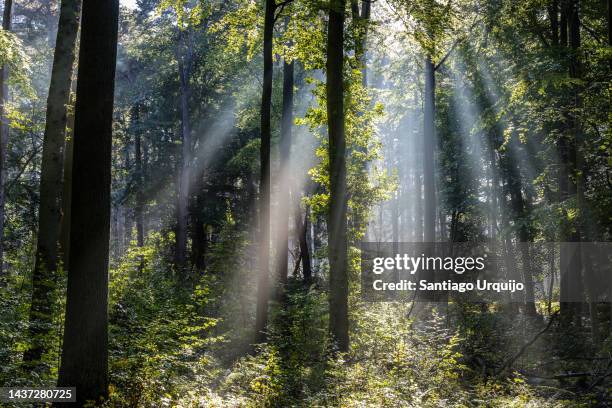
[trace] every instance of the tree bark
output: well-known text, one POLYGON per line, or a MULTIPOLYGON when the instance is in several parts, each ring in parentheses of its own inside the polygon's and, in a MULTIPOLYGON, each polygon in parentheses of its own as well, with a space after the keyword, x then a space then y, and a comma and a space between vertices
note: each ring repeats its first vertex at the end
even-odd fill
POLYGON ((71 238, 63 348, 58 385, 76 387, 77 406, 83 406, 87 400, 100 401, 108 396, 108 273, 110 226, 112 129, 114 85, 117 45, 119 5, 118 0, 101 2, 87 1, 83 3, 75 119, 72 200, 71 238))
POLYGON ((332 338, 340 352, 348 352, 349 344, 348 298, 348 271, 347 212, 346 149, 345 132, 343 76, 345 0, 332 0, 330 4, 327 43, 326 86, 330 173, 330 183, 329 216, 328 223, 330 278, 329 298, 330 316, 329 324, 332 338))
POLYGON ((80 20, 81 0, 63 0, 61 6, 46 113, 46 123, 43 144, 40 190, 39 221, 36 256, 33 277, 32 299, 29 317, 29 332, 31 344, 24 354, 24 362, 32 363, 39 362, 43 354, 47 351, 46 340, 53 327, 52 314, 53 299, 57 277, 58 250, 61 224, 63 180, 64 149, 67 119, 67 109, 69 102, 72 75, 75 58, 76 39, 80 20))
MULTIPOLYGON (((9 128, 5 105, 8 99, 8 84, 9 70, 7 66, 2 66, 0 69, 0 279, 4 274, 4 232, 5 210, 5 203, 6 199, 4 186, 6 181, 6 165, 8 142, 8 136, 9 128)), ((4 0, 4 7, 2 25, 3 30, 7 31, 11 31, 11 24, 12 0, 4 0)))
POLYGON ((264 35, 263 42, 263 82, 260 118, 261 122, 260 172, 259 199, 259 270, 256 315, 255 332, 255 343, 262 343, 266 337, 265 330, 267 325, 268 315, 269 282, 270 230, 270 159, 271 125, 272 82, 273 68, 273 57, 272 53, 275 4, 275 0, 266 0, 265 5, 264 35))

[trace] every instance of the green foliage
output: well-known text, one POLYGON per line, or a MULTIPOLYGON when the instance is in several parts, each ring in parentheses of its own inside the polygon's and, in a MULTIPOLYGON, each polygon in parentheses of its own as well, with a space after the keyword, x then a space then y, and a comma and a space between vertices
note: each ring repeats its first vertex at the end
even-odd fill
POLYGON ((141 248, 132 246, 118 266, 111 270, 110 291, 110 361, 111 381, 109 406, 141 406, 162 405, 189 393, 195 383, 207 383, 215 370, 210 353, 215 344, 221 341, 221 337, 211 334, 218 320, 206 316, 205 311, 211 297, 209 284, 206 279, 202 280, 191 294, 181 292, 172 276, 170 266, 164 262, 164 247, 169 244, 158 233, 148 236, 148 245, 141 248))

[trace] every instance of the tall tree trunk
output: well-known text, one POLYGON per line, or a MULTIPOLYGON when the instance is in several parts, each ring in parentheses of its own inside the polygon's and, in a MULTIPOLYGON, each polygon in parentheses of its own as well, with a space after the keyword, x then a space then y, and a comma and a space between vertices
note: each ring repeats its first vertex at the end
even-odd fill
POLYGON ((71 211, 72 189, 72 175, 74 136, 74 123, 75 119, 74 110, 76 90, 76 80, 73 80, 71 87, 71 108, 68 114, 67 125, 67 130, 64 153, 63 174, 62 209, 62 216, 60 228, 60 245, 64 269, 68 266, 69 262, 70 244, 70 229, 71 211))
POLYGON ((265 9, 263 48, 263 82, 261 106, 261 130, 260 165, 259 206, 259 270, 256 315, 255 332, 255 342, 260 343, 266 339, 265 330, 267 325, 268 315, 270 237, 270 154, 271 132, 271 107, 272 91, 273 57, 272 53, 275 4, 275 0, 266 0, 265 9))
POLYGON ((75 119, 73 171, 73 187, 71 229, 71 249, 69 263, 65 323, 61 365, 59 371, 58 386, 77 387, 77 405, 82 407, 87 400, 97 401, 108 396, 108 271, 110 230, 112 125, 115 67, 116 63, 119 4, 118 0, 101 2, 89 1, 83 3, 75 119))
POLYGON ((435 193, 434 170, 435 122, 435 69, 431 57, 427 57, 425 64, 425 88, 423 148, 423 159, 424 211, 424 242, 435 242, 436 201, 435 193))
POLYGON ((366 56, 367 42, 368 26, 370 18, 371 10, 371 0, 362 0, 361 11, 361 18, 363 29, 361 41, 361 50, 360 57, 362 77, 362 85, 366 88, 368 83, 367 76, 367 69, 366 56))
POLYGON ((290 62, 284 61, 283 68, 283 100, 281 124, 280 153, 280 172, 279 179, 280 185, 279 192, 278 223, 278 276, 281 289, 287 281, 288 269, 288 245, 289 229, 290 183, 290 156, 292 132, 293 115, 294 81, 294 63, 290 62))
MULTIPOLYGON (((123 216, 123 226, 122 249, 119 253, 122 255, 129 249, 132 241, 133 225, 133 209, 124 201, 119 204, 122 210, 121 212, 123 216)), ((129 134, 125 134, 125 142, 123 151, 124 157, 124 170, 126 174, 130 174, 132 170, 130 153, 131 147, 131 139, 129 134)))
POLYGON ((37 246, 33 276, 32 300, 29 317, 29 332, 31 343, 29 348, 24 354, 24 361, 30 363, 39 362, 42 356, 47 350, 45 343, 52 329, 52 307, 56 281, 62 207, 61 203, 63 184, 64 149, 67 119, 67 109, 69 102, 72 75, 75 58, 75 49, 81 9, 81 0, 62 0, 47 104, 45 134, 44 132, 40 187, 39 224, 37 240, 37 246))
MULTIPOLYGON (((576 197, 578 210, 583 210, 583 198, 579 154, 579 148, 581 128, 577 112, 581 105, 579 88, 576 84, 574 91, 574 112, 566 112, 567 118, 567 134, 561 136, 561 143, 560 159, 564 162, 560 176, 560 192, 563 202, 571 197, 576 197)), ((582 266, 582 261, 579 250, 575 251, 561 250, 560 267, 561 265, 560 294, 561 298, 567 300, 560 303, 560 309, 562 320, 567 323, 574 323, 579 327, 581 323, 582 303, 577 301, 583 294, 584 287, 581 274, 582 266), (567 257, 570 252, 573 256, 567 257)), ((581 42, 580 33, 579 0, 565 0, 565 10, 569 48, 569 62, 568 66, 569 76, 577 79, 581 78, 581 63, 579 55, 581 42)), ((563 241, 572 242, 580 242, 581 226, 563 225, 563 241)))
POLYGON ((348 263, 347 222, 346 218, 347 212, 346 150, 344 112, 343 76, 345 0, 332 0, 330 4, 327 43, 326 85, 329 149, 330 175, 330 191, 328 224, 330 277, 329 299, 330 315, 330 331, 339 351, 344 352, 349 350, 348 295, 348 263))
MULTIPOLYGON (((4 232, 5 210, 5 203, 6 199, 4 186, 6 181, 6 165, 8 142, 8 131, 9 133, 8 119, 6 116, 6 109, 5 105, 8 99, 8 82, 9 70, 7 66, 2 66, 0 69, 0 279, 4 274, 4 232)), ((10 31, 11 25, 12 0, 4 0, 4 7, 2 25, 3 30, 10 31)))
POLYGON ((181 156, 181 167, 179 171, 177 213, 176 244, 176 267, 179 280, 184 284, 188 282, 187 269, 187 247, 188 211, 190 191, 191 131, 189 113, 190 82, 191 52, 191 45, 189 39, 185 39, 185 35, 190 34, 179 29, 179 41, 177 53, 177 57, 179 73, 182 147, 181 156))
POLYGON ((144 174, 142 152, 142 139, 140 127, 141 119, 141 107, 137 104, 132 109, 132 120, 134 125, 133 128, 135 140, 134 144, 135 184, 136 189, 135 194, 135 204, 134 213, 136 226, 137 247, 144 247, 144 208, 145 204, 144 199, 144 174))

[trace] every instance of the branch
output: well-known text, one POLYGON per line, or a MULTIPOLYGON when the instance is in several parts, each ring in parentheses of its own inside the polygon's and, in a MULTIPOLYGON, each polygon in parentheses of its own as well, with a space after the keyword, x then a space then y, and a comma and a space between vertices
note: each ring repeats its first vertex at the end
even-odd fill
POLYGON ((592 28, 588 26, 581 21, 580 24, 591 36, 597 43, 601 45, 602 43, 598 33, 592 28))
POLYGON ((276 4, 275 5, 275 12, 278 8, 278 11, 274 17, 273 21, 275 24, 278 18, 279 18, 283 11, 286 6, 294 0, 286 0, 280 3, 276 4))
POLYGON ((303 253, 300 251, 300 253, 296 261, 295 266, 293 272, 293 276, 296 276, 299 269, 299 268, 303 253))
POLYGON ((530 346, 543 334, 548 331, 557 316, 558 316, 559 312, 555 312, 551 317, 546 327, 536 334, 531 340, 524 344, 518 352, 513 356, 504 362, 500 368, 495 372, 494 376, 498 376, 502 373, 515 361, 523 355, 528 348, 530 346))
POLYGON ((8 194, 19 180, 32 160, 34 159, 39 152, 39 148, 33 151, 33 152, 28 158, 21 169, 17 175, 11 182, 7 184, 5 188, 6 190, 6 194, 8 194))
MULTIPOLYGON (((466 37, 459 38, 455 40, 455 41, 449 50, 446 54, 440 61, 439 63, 434 66, 434 71, 437 71, 440 67, 446 60, 451 54, 458 44, 467 38, 467 34, 466 37)), ((480 20, 476 20, 468 30, 468 34, 470 34, 473 28, 477 25, 480 20)))
POLYGON ((612 358, 609 360, 603 375, 598 378, 588 387, 587 392, 591 390, 607 377, 611 375, 612 371, 610 371, 610 367, 612 366, 612 358))

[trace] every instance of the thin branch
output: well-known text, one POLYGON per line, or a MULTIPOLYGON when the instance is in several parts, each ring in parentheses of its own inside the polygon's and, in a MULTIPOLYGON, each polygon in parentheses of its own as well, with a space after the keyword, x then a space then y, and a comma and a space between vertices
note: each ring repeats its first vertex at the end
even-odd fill
POLYGON ((601 45, 603 43, 598 33, 592 28, 588 26, 583 22, 581 20, 580 24, 591 36, 597 43, 601 45))
POLYGON ((477 20, 471 25, 466 36, 456 39, 455 41, 444 57, 441 59, 439 63, 434 66, 434 71, 437 71, 444 63, 447 59, 452 53, 458 44, 467 39, 469 35, 473 29, 480 21, 481 20, 477 20))
POLYGON ((550 319, 546 327, 536 334, 531 340, 524 344, 518 352, 513 356, 504 362, 500 368, 495 372, 494 376, 498 376, 502 373, 515 361, 523 355, 528 348, 530 346, 537 341, 538 338, 547 331, 549 330, 556 317, 558 316, 559 312, 555 312, 554 314, 550 316, 550 319))
POLYGON ((294 0, 286 0, 280 3, 276 4, 275 5, 275 11, 278 10, 278 11, 274 17, 273 21, 275 24, 278 18, 279 18, 283 11, 286 6, 294 0))
POLYGON ((22 167, 17 175, 11 182, 6 185, 6 193, 8 194, 19 180, 29 165, 39 152, 41 150, 37 149, 33 151, 33 152, 28 158, 22 167))

